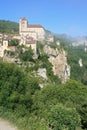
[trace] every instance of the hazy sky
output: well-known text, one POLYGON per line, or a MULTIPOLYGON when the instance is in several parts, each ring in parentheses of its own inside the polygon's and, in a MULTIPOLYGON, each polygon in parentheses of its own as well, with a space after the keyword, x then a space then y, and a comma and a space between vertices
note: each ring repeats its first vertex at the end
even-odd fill
POLYGON ((64 33, 76 36, 79 35, 87 35, 87 0, 0 0, 0 20, 9 20, 19 22, 19 18, 25 16, 31 24, 35 23, 36 24, 40 24, 44 26, 47 29, 55 33, 62 34, 60 33, 64 33))

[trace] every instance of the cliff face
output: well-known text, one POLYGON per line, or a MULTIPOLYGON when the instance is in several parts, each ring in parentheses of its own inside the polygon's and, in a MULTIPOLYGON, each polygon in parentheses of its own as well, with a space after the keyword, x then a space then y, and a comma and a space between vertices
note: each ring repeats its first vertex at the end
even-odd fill
POLYGON ((65 51, 65 50, 58 51, 60 50, 56 49, 58 48, 54 49, 47 45, 44 46, 44 52, 49 56, 49 60, 52 64, 53 66, 52 70, 53 68, 54 75, 56 75, 61 79, 62 83, 65 83, 70 77, 70 67, 67 62, 67 55, 65 51))

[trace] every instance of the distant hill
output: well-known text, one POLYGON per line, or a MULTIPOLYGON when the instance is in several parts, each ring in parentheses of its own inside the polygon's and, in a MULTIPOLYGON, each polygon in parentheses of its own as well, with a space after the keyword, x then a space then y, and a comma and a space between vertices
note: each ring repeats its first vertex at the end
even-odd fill
POLYGON ((18 23, 10 21, 2 20, 0 20, 0 32, 4 33, 8 33, 13 34, 18 33, 18 23))

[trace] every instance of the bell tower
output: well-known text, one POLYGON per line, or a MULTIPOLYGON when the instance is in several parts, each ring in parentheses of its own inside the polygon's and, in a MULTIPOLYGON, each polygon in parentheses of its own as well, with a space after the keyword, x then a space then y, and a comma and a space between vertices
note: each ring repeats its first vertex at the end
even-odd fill
POLYGON ((28 25, 27 20, 24 16, 24 18, 21 18, 19 22, 19 34, 20 34, 25 31, 27 31, 27 23, 28 25))

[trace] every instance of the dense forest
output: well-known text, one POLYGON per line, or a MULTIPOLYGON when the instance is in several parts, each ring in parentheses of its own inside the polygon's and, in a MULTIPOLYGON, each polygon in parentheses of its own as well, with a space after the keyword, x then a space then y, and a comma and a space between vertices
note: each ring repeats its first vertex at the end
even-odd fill
POLYGON ((0 32, 5 33, 9 34, 7 33, 11 34, 18 33, 19 29, 18 27, 18 23, 10 21, 2 20, 0 20, 0 32))

